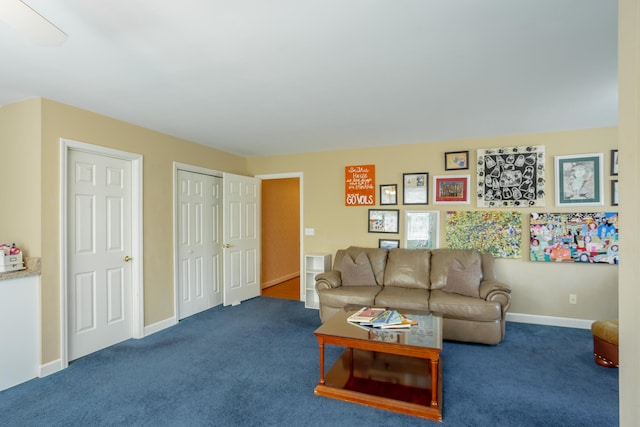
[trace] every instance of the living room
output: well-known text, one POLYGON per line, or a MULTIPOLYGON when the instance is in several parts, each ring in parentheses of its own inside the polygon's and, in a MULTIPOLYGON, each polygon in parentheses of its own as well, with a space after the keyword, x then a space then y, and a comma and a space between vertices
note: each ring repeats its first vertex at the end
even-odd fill
MULTIPOLYGON (((434 205, 431 194, 428 205, 403 205, 401 194, 396 206, 372 206, 376 208, 400 209, 399 233, 395 234, 367 233, 367 206, 354 207, 344 206, 344 167, 351 165, 376 165, 375 184, 397 184, 401 193, 403 173, 428 172, 431 180, 433 175, 471 174, 472 189, 476 184, 476 150, 484 148, 545 145, 547 170, 545 176, 548 189, 553 187, 553 158, 560 155, 601 152, 606 154, 604 163, 609 166, 609 152, 617 147, 616 128, 602 128, 585 130, 494 138, 488 138, 348 150, 248 159, 248 170, 251 175, 263 175, 295 170, 304 173, 304 227, 315 229, 315 236, 305 236, 304 253, 322 253, 335 254, 336 250, 350 246, 377 247, 379 238, 399 239, 404 248, 404 211, 419 209, 440 212, 440 245, 445 241, 446 211, 476 210, 474 197, 469 205, 434 205), (467 150, 470 154, 470 170, 451 172, 444 171, 444 152, 467 150)), ((514 298, 510 311, 510 320, 588 328, 591 320, 617 317, 617 290, 618 274, 616 265, 590 265, 529 262, 529 232, 527 228, 521 232, 523 253, 519 259, 496 259, 496 275, 512 287, 514 298), (569 294, 578 294, 578 304, 569 304, 569 294)), ((526 217, 532 212, 569 212, 566 208, 555 208, 553 191, 547 191, 544 208, 515 208, 526 217)), ((605 204, 597 210, 616 211, 610 204, 609 185, 605 185, 605 204)), ((586 212, 589 208, 584 206, 581 211, 586 212)), ((428 188, 433 191, 431 181, 428 188)))
MULTIPOLYGON (((60 358, 59 267, 60 250, 59 225, 59 139, 63 137, 83 142, 143 154, 145 161, 144 221, 145 225, 145 326, 154 325, 174 316, 173 259, 167 248, 172 246, 171 188, 173 184, 171 164, 175 161, 239 174, 256 175, 296 171, 304 174, 304 227, 315 228, 316 234, 304 238, 304 252, 335 253, 336 249, 351 245, 376 246, 379 236, 366 231, 367 208, 344 207, 343 198, 345 165, 376 164, 376 184, 400 184, 404 172, 427 172, 433 175, 446 175, 442 162, 444 152, 468 150, 470 154, 470 177, 475 184, 475 151, 485 148, 544 145, 546 150, 548 188, 553 188, 553 156, 599 152, 605 155, 605 182, 612 180, 607 170, 610 150, 617 149, 623 154, 620 182, 638 182, 637 131, 638 114, 633 99, 625 98, 625 94, 637 94, 638 74, 632 63, 637 56, 638 41, 633 28, 638 22, 637 12, 622 14, 625 7, 636 7, 635 3, 622 1, 621 5, 620 103, 620 125, 613 127, 487 138, 471 138, 458 140, 265 157, 243 157, 207 147, 44 98, 38 98, 3 107, 0 111, 0 133, 5 141, 22 141, 18 144, 7 144, 1 163, 8 175, 22 177, 21 186, 3 191, 6 203, 14 208, 16 222, 2 225, 5 238, 19 240, 33 256, 42 256, 42 365, 53 363, 60 358)), ((622 340, 637 342, 636 330, 640 323, 636 310, 638 291, 634 285, 638 267, 637 248, 623 246, 625 262, 618 265, 568 265, 533 263, 526 258, 497 260, 497 276, 513 287, 513 303, 510 311, 515 320, 583 327, 586 321, 620 316, 622 340), (569 304, 569 294, 578 295, 577 304, 569 304)), ((629 425, 640 418, 636 408, 638 369, 632 361, 637 359, 637 349, 630 345, 622 349, 621 360, 629 360, 628 365, 621 368, 621 419, 629 425)), ((620 212, 628 212, 630 217, 637 211, 638 202, 632 188, 622 186, 620 212)), ((567 211, 555 208, 553 190, 547 192, 544 209, 518 209, 520 213, 567 211)), ((623 220, 623 241, 638 240, 638 227, 623 220)), ((606 184, 603 210, 612 210, 609 188, 606 184)), ((444 205, 436 209, 441 211, 441 242, 444 235, 443 213, 452 207, 444 205)), ((529 244, 523 229, 523 248, 529 244)), ((432 210, 436 208, 430 204, 418 208, 432 210)), ((476 209, 473 201, 463 209, 476 209)))

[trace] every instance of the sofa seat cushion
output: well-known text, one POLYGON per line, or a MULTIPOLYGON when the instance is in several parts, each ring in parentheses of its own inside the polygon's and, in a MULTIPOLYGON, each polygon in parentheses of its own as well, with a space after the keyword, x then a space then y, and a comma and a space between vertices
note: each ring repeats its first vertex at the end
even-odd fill
POLYGON ((381 290, 381 286, 373 285, 375 286, 340 286, 329 290, 319 291, 319 298, 322 304, 333 307, 341 308, 349 304, 368 306, 374 305, 375 297, 381 290))
POLYGON ((390 287, 385 286, 375 298, 375 305, 377 306, 398 309, 411 309, 427 311, 429 310, 428 302, 429 298, 429 291, 425 289, 390 287))
POLYGON ((440 290, 432 290, 429 301, 429 310, 440 313, 445 317, 477 321, 501 321, 501 308, 499 303, 447 292, 440 290))

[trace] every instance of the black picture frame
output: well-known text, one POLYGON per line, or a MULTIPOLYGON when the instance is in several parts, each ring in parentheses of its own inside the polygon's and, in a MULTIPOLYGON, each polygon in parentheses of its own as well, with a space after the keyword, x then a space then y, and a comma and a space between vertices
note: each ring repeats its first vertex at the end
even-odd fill
POLYGON ((444 152, 444 160, 445 170, 469 170, 469 151, 457 151, 453 152, 444 152))
POLYGON ((383 184, 379 186, 379 195, 380 205, 397 205, 397 184, 383 184))
POLYGON ((388 250, 398 248, 400 247, 400 240, 398 239, 379 239, 379 248, 387 249, 388 250))
POLYGON ((429 196, 428 191, 429 179, 429 173, 425 172, 418 172, 416 173, 403 173, 403 205, 428 205, 429 196))
POLYGON ((368 209, 368 233, 399 233, 399 209, 368 209))
POLYGON ((611 206, 618 206, 619 204, 619 187, 618 180, 612 180, 611 183, 611 206))
POLYGON ((613 149, 611 150, 610 169, 610 175, 613 176, 617 176, 618 174, 618 151, 617 149, 613 149))

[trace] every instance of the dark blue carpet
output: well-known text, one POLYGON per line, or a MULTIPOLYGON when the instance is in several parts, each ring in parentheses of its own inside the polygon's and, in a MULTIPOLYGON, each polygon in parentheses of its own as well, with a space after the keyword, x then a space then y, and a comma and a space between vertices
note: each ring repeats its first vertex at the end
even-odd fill
MULTIPOLYGON (((443 424, 317 396, 312 393, 318 379, 318 346, 313 332, 320 324, 317 311, 304 308, 301 302, 260 297, 233 307, 217 307, 184 320, 176 326, 140 340, 130 340, 72 362, 68 369, 42 379, 36 379, 0 393, 0 426, 204 426, 418 426, 614 426, 618 425, 618 370, 602 368, 593 362, 591 334, 585 330, 513 323, 508 323, 506 340, 497 347, 446 342, 443 353, 443 424)), ((343 350, 327 346, 327 366, 331 365, 343 350)))

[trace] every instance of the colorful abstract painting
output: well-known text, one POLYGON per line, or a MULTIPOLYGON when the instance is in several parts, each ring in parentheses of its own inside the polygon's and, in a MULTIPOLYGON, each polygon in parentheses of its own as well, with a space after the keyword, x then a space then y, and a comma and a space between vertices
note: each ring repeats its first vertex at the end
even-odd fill
POLYGON ((619 258, 618 227, 618 212, 598 212, 596 213, 531 213, 530 226, 530 260, 544 262, 573 262, 618 264, 619 258))
POLYGON ((491 253, 494 257, 511 258, 521 258, 520 250, 522 238, 522 216, 519 212, 499 211, 447 211, 445 246, 455 249, 476 249, 484 253, 491 253))
POLYGON ((507 147, 478 150, 477 187, 477 207, 527 207, 544 206, 545 190, 545 161, 544 146, 523 146, 521 147, 507 147))

